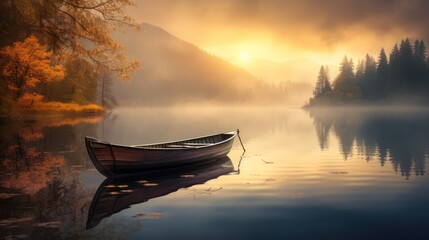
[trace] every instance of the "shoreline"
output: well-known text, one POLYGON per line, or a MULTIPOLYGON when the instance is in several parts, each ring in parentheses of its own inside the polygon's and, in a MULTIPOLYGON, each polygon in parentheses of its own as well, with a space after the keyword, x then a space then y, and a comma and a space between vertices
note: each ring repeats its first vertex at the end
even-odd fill
POLYGON ((428 111, 429 113, 429 105, 421 104, 383 104, 335 104, 313 105, 305 105, 301 107, 304 110, 310 111, 313 110, 334 110, 367 111, 391 112, 393 111, 396 112, 419 111, 423 112, 428 111))
POLYGON ((8 114, 4 114, 0 115, 0 123, 5 123, 17 121, 42 121, 47 119, 64 118, 87 117, 99 116, 104 114, 105 110, 102 106, 94 104, 82 105, 71 103, 47 102, 49 103, 44 103, 35 105, 31 107, 19 106, 8 114))

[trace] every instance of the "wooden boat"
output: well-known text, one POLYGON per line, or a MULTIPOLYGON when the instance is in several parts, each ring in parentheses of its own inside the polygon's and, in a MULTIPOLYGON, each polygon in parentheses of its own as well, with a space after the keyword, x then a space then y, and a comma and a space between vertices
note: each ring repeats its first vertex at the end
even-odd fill
POLYGON ((108 177, 120 175, 133 174, 144 171, 158 170, 161 169, 179 167, 185 165, 198 164, 218 158, 224 157, 228 154, 239 131, 235 131, 213 135, 175 141, 152 144, 128 146, 105 142, 89 137, 85 137, 86 147, 91 160, 98 171, 108 177))
POLYGON ((130 207, 132 205, 148 201, 151 199, 164 196, 183 188, 188 188, 195 185, 204 183, 210 180, 239 171, 234 171, 234 167, 229 157, 224 157, 219 159, 201 164, 155 172, 151 172, 122 178, 107 178, 98 188, 93 198, 88 214, 86 229, 91 229, 100 223, 103 219, 130 207))

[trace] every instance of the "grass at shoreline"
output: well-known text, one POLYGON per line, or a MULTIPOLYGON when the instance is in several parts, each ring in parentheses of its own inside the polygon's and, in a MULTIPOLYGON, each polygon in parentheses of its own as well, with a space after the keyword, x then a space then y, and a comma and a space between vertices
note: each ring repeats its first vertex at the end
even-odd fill
POLYGON ((50 102, 36 102, 33 104, 23 104, 21 103, 10 105, 6 108, 0 110, 0 122, 5 122, 17 120, 24 120, 39 119, 48 118, 54 116, 67 116, 98 115, 103 114, 105 110, 102 106, 96 104, 92 104, 82 105, 74 103, 50 102))
POLYGON ((31 106, 20 106, 23 108, 24 112, 43 112, 66 113, 100 113, 104 112, 104 108, 101 106, 96 104, 92 104, 82 105, 74 103, 51 102, 38 102, 31 106))

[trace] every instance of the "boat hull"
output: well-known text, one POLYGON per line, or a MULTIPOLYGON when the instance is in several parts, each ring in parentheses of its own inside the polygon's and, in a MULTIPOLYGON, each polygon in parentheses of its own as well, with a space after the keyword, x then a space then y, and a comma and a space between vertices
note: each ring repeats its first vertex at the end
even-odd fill
POLYGON ((163 143, 138 146, 126 146, 102 142, 90 137, 85 137, 87 150, 91 160, 99 172, 108 177, 122 175, 132 174, 144 171, 149 171, 202 163, 224 157, 228 154, 233 144, 234 139, 238 132, 231 132, 199 138, 163 143), (202 145, 195 147, 187 147, 172 148, 168 146, 185 142, 189 144, 196 142, 206 142, 211 143, 201 143, 202 145), (218 143, 215 139, 219 139, 218 143))
POLYGON ((234 172, 234 167, 231 161, 228 157, 224 157, 212 162, 201 164, 197 166, 191 166, 153 173, 145 173, 133 176, 122 178, 108 178, 100 185, 93 198, 88 214, 87 229, 91 229, 100 223, 103 219, 130 207, 132 205, 142 203, 154 198, 162 197, 183 188, 188 188, 195 185, 202 184, 208 181, 234 172))

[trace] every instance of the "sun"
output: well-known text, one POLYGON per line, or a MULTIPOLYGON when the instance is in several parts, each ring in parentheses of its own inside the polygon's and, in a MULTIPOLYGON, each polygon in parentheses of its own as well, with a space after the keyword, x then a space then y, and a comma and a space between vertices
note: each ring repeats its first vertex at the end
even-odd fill
POLYGON ((244 63, 248 62, 251 58, 250 54, 247 52, 242 52, 240 55, 240 61, 244 63))

